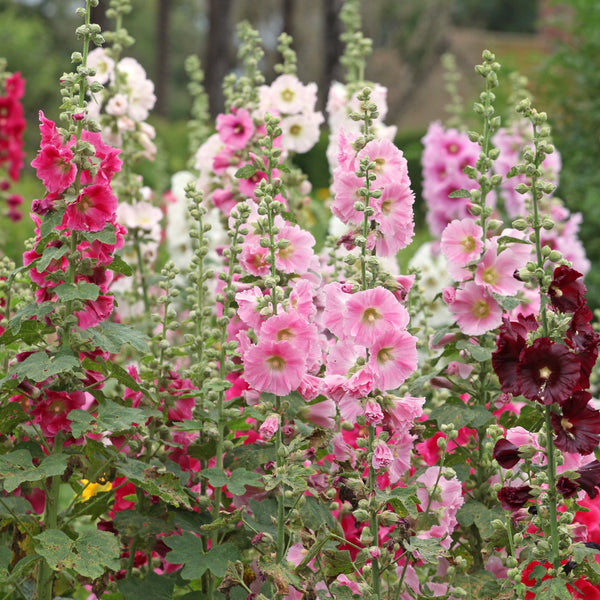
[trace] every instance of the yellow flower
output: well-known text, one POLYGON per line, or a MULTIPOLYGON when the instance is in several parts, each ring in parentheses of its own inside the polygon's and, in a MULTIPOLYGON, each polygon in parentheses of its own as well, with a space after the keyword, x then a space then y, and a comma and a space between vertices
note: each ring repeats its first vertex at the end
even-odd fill
POLYGON ((88 500, 94 496, 99 492, 111 491, 112 487, 112 483, 105 480, 105 478, 101 478, 96 482, 90 482, 85 479, 80 480, 80 482, 84 487, 80 495, 79 501, 84 502, 88 500))

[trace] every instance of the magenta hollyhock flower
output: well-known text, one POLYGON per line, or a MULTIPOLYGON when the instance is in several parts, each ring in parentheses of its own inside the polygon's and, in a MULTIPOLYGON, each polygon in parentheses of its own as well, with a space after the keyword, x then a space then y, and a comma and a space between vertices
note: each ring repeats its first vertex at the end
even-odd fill
POLYGON ((470 218, 460 219, 456 219, 449 223, 442 233, 440 247, 441 251, 449 262, 453 263, 459 266, 465 266, 471 262, 479 258, 483 247, 483 229, 470 218))
POLYGON ((248 384, 256 390, 275 394, 281 396, 285 396, 298 387, 301 382, 306 370, 305 357, 293 344, 286 340, 280 341, 265 340, 255 345, 251 344, 242 355, 242 359, 244 367, 244 377, 248 384))
POLYGON ((404 330, 389 328, 370 346, 370 355, 368 365, 373 373, 375 387, 382 391, 397 389, 417 367, 417 352, 416 345, 417 339, 404 330))
POLYGON ((524 262, 515 254, 510 249, 506 249, 498 255, 498 247, 496 242, 488 242, 486 251, 477 266, 474 279, 477 284, 482 286, 490 292, 505 296, 513 296, 524 287, 524 283, 514 278, 514 273, 524 266, 524 262))
POLYGON ((577 453, 584 455, 591 454, 600 442, 600 412, 589 405, 592 395, 586 391, 577 391, 561 405, 562 414, 555 413, 551 414, 553 428, 556 435, 554 442, 555 446, 564 452, 577 453))
POLYGON ((34 421, 40 428, 42 432, 47 439, 53 439, 60 432, 70 433, 71 426, 71 422, 68 418, 68 414, 75 409, 85 409, 87 405, 93 401, 93 397, 88 393, 81 391, 65 392, 67 391, 55 391, 47 389, 43 392, 43 396, 36 401, 34 406, 30 409, 30 415, 34 417, 34 421))
POLYGON ((102 231, 107 224, 115 221, 118 202, 110 186, 106 184, 93 184, 84 188, 75 201, 67 205, 63 221, 63 225, 69 229, 75 230, 96 232, 102 231))
POLYGON ((449 306, 449 310, 455 315, 457 323, 462 332, 468 335, 480 335, 498 327, 502 321, 502 310, 500 306, 492 296, 482 287, 473 282, 468 282, 461 288, 457 289, 455 299, 449 306))
POLYGON ((532 488, 527 485, 523 486, 517 487, 506 486, 501 488, 498 493, 498 498, 502 507, 506 510, 515 511, 523 507, 527 502, 533 498, 531 495, 532 488))
POLYGON ((522 395, 531 400, 536 400, 547 406, 555 402, 562 404, 571 396, 579 382, 581 368, 580 363, 575 354, 571 352, 567 346, 553 342, 550 338, 543 337, 535 340, 532 345, 526 348, 521 352, 517 369, 517 384, 522 395))
POLYGON ((378 470, 387 468, 392 462, 394 458, 392 453, 389 447, 386 443, 382 441, 378 441, 373 453, 372 461, 372 465, 374 469, 378 470))
POLYGON ((220 138, 224 143, 236 149, 243 149, 251 138, 254 132, 254 127, 252 118, 247 110, 243 109, 233 109, 230 114, 218 114, 216 121, 216 128, 220 138))
POLYGON ((73 154, 69 147, 65 146, 60 146, 46 145, 42 146, 38 154, 31 164, 35 168, 38 177, 50 193, 61 193, 71 185, 75 180, 77 169, 76 165, 71 162, 73 158, 73 154))
POLYGON ((352 294, 346 304, 345 326, 349 332, 355 339, 356 343, 368 346, 373 345, 377 338, 391 329, 395 330, 404 329, 408 324, 409 316, 405 307, 400 304, 389 290, 381 287, 371 289, 352 294))
POLYGON ((519 447, 504 438, 498 440, 494 447, 493 454, 493 458, 498 462, 500 466, 506 469, 509 469, 516 465, 521 459, 519 452, 519 447))

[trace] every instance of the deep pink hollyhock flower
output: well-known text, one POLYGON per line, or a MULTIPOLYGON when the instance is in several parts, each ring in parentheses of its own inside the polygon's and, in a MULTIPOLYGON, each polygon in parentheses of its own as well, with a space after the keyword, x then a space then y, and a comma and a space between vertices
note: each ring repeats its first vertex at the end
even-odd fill
POLYGON ((223 189, 216 189, 213 191, 211 196, 214 206, 220 210, 227 217, 229 217, 232 209, 234 208, 237 202, 233 195, 232 191, 228 186, 223 189))
POLYGON ((54 122, 46 118, 43 112, 39 111, 41 139, 41 146, 51 145, 59 147, 63 145, 64 141, 62 136, 59 132, 54 122))
POLYGON ((376 388, 382 391, 397 389, 417 367, 417 352, 416 345, 417 339, 406 331, 390 328, 380 336, 370 348, 370 356, 368 364, 374 375, 374 384, 376 388))
POLYGON ((45 390, 43 397, 37 400, 34 406, 31 408, 30 413, 46 438, 53 439, 59 431, 69 433, 71 422, 67 417, 71 410, 78 409, 83 409, 89 402, 85 392, 79 391, 68 392, 62 391, 45 390))
POLYGON ((95 232, 103 230, 107 223, 114 223, 116 212, 118 202, 109 185, 99 184, 93 184, 85 188, 76 199, 76 200, 67 206, 63 220, 63 225, 69 229, 95 232))
POLYGON ((376 446, 373 453, 372 461, 372 465, 374 469, 378 470, 387 468, 392 462, 394 458, 392 453, 388 445, 384 441, 379 441, 376 446))
POLYGON ((106 320, 112 314, 114 306, 114 297, 112 296, 100 295, 95 301, 86 301, 84 310, 75 313, 79 320, 79 326, 81 329, 85 329, 96 326, 101 322, 106 320))
POLYGON ((521 459, 519 452, 519 447, 504 438, 498 440, 494 447, 493 454, 493 458, 498 462, 500 466, 506 469, 509 469, 516 465, 521 459))
POLYGON ((564 265, 560 265, 555 269, 552 281, 548 290, 552 305, 559 311, 571 313, 575 311, 586 303, 585 295, 587 290, 582 279, 583 275, 577 271, 564 265))
MULTIPOLYGON (((268 174, 262 171, 256 171, 252 176, 246 179, 238 179, 239 190, 242 195, 249 198, 254 198, 254 192, 262 180, 268 181, 268 174)), ((274 178, 279 176, 279 172, 277 169, 273 169, 272 175, 274 178)))
POLYGON ((280 418, 278 414, 273 414, 268 416, 266 420, 261 424, 259 428, 259 432, 264 440, 270 440, 275 434, 279 428, 280 418))
POLYGON ((502 321, 502 309, 493 297, 482 287, 473 282, 467 282, 462 289, 460 287, 456 292, 456 297, 453 303, 449 304, 449 309, 456 317, 457 323, 462 332, 468 335, 480 335, 498 327, 502 321))
POLYGON ((506 510, 515 511, 523 507, 527 502, 533 498, 531 495, 532 488, 527 485, 526 486, 514 487, 506 486, 501 488, 498 493, 498 498, 502 507, 506 510))
POLYGON ((444 229, 441 239, 440 248, 447 260, 460 266, 464 266, 479 258, 483 247, 483 240, 482 242, 483 230, 472 218, 466 218, 461 220, 455 219, 444 229))
POLYGON ((409 319, 408 311, 399 303, 391 292, 381 286, 351 295, 346 304, 345 327, 354 338, 357 344, 371 346, 379 336, 392 329, 396 330, 403 329, 407 326, 409 319))
POLYGON ((534 340, 533 344, 522 351, 517 368, 517 383, 521 394, 531 400, 536 400, 547 406, 555 402, 561 404, 569 398, 575 390, 580 378, 580 361, 565 345, 555 343, 549 338, 544 337, 534 340))
POLYGON ((600 441, 600 412, 589 405, 592 395, 586 391, 577 391, 561 405, 562 414, 551 414, 552 424, 556 437, 554 441, 555 446, 564 452, 577 453, 584 455, 592 453, 600 441))
POLYGON ((69 147, 64 146, 60 147, 51 145, 44 145, 40 150, 38 154, 31 164, 35 168, 38 177, 50 193, 61 193, 71 185, 75 180, 77 169, 76 165, 71 162, 73 158, 73 154, 69 147))
POLYGON ((282 341, 265 341, 255 345, 251 345, 244 353, 242 357, 244 368, 244 377, 250 386, 256 390, 283 396, 298 388, 306 371, 305 358, 287 339, 282 341))
POLYGON ((505 296, 513 296, 524 287, 524 283, 514 278, 514 273, 524 265, 521 259, 509 249, 506 249, 498 255, 498 244, 494 242, 488 242, 486 251, 477 266, 474 279, 477 284, 482 286, 490 292, 505 296))
POLYGON ((231 114, 218 114, 216 121, 216 128, 220 138, 224 143, 238 150, 244 148, 254 133, 254 127, 252 118, 247 110, 243 109, 232 109, 231 114))

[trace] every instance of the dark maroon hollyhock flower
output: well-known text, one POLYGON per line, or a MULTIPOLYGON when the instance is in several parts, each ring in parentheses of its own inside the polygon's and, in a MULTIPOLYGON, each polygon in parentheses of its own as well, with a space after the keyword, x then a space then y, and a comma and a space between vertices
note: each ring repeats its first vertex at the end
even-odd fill
POLYGON ((517 371, 517 382, 521 394, 531 400, 536 400, 547 406, 555 402, 560 404, 569 398, 575 390, 579 382, 581 369, 580 362, 575 354, 571 352, 567 346, 555 343, 550 339, 545 337, 536 339, 531 346, 524 349, 520 356, 517 371))
POLYGON ((575 496, 578 490, 578 486, 576 482, 563 476, 558 479, 556 487, 558 492, 564 497, 569 498, 575 496))
POLYGON ((587 405, 592 397, 590 393, 585 391, 577 391, 561 406, 563 415, 552 413, 552 425, 556 435, 554 442, 555 446, 565 452, 573 453, 577 452, 583 455, 590 454, 600 441, 600 412, 587 405))
POLYGON ((598 357, 598 348, 600 341, 600 337, 590 323, 593 317, 592 313, 587 306, 583 306, 575 312, 571 321, 569 328, 566 333, 566 343, 573 349, 581 364, 581 375, 579 386, 584 389, 589 387, 589 377, 598 357))
POLYGON ((519 387, 517 381, 517 368, 520 354, 526 345, 526 338, 528 331, 536 330, 538 325, 534 318, 530 319, 520 318, 519 322, 511 321, 505 316, 497 339, 497 349, 492 355, 492 366, 499 379, 502 391, 506 393, 510 393, 516 396, 520 394, 519 387))
POLYGON ((509 441, 505 438, 501 438, 496 444, 493 451, 493 457, 504 469, 509 469, 516 465, 521 459, 519 455, 519 447, 509 441))
POLYGON ((562 312, 569 313, 575 312, 577 309, 586 304, 585 294, 587 290, 583 282, 581 273, 567 266, 561 265, 555 269, 553 280, 550 285, 548 291, 552 305, 558 310, 562 312))
POLYGON ((523 507, 532 497, 530 493, 532 490, 531 486, 514 487, 506 486, 500 489, 498 493, 498 498, 502 507, 506 510, 514 511, 523 507))
POLYGON ((572 480, 565 477, 560 477, 557 483, 557 490, 566 498, 574 496, 578 488, 583 489, 592 500, 599 494, 600 480, 600 461, 594 460, 576 471, 579 475, 578 479, 572 480))

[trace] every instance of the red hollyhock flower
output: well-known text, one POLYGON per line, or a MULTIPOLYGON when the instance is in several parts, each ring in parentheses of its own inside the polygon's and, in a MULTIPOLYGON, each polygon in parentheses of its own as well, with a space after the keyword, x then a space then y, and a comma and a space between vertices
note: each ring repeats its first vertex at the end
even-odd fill
POLYGON ((569 398, 579 383, 581 369, 580 360, 564 345, 555 343, 550 339, 545 337, 536 339, 531 346, 522 351, 517 368, 517 382, 521 394, 531 400, 536 400, 547 406, 555 402, 560 404, 569 398))
POLYGON ((583 455, 590 454, 600 441, 600 412, 587 405, 592 397, 590 393, 585 391, 576 391, 562 406, 562 415, 554 413, 552 415, 552 425, 556 435, 554 442, 555 446, 565 452, 573 453, 577 452, 583 455))
POLYGON ((512 443, 507 438, 501 438, 496 444, 493 451, 493 457, 504 469, 509 469, 516 465, 521 459, 519 452, 519 447, 512 443))
POLYGON ((585 294, 587 290, 582 280, 583 275, 577 271, 562 264, 555 269, 553 280, 550 285, 548 291, 552 305, 561 312, 571 313, 575 311, 586 304, 585 294))
POLYGON ((498 498, 502 507, 506 510, 515 511, 523 507, 532 497, 530 493, 533 489, 527 485, 526 486, 514 487, 506 486, 501 488, 498 493, 498 498))

